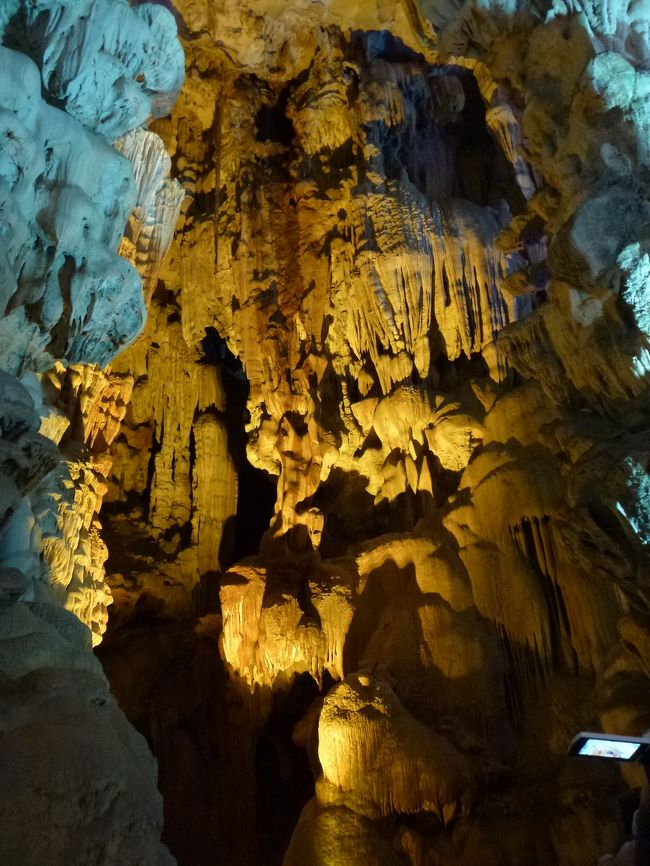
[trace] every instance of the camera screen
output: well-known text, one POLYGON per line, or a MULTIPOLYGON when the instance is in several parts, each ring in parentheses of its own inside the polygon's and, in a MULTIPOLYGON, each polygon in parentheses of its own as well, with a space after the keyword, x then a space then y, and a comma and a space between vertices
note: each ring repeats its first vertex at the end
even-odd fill
POLYGON ((639 748, 640 743, 589 738, 583 744, 578 754, 582 756, 592 756, 597 757, 612 758, 620 760, 630 760, 639 748))

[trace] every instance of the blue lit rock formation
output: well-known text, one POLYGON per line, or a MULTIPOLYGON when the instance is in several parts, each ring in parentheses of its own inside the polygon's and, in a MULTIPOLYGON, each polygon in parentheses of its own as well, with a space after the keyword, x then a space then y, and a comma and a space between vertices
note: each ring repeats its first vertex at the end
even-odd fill
POLYGON ((119 0, 91 0, 85 3, 4 3, 0 12, 0 429, 0 684, 2 769, 0 773, 0 861, 29 865, 44 862, 154 864, 172 862, 160 840, 162 815, 154 762, 143 739, 126 722, 90 649, 103 630, 110 593, 102 581, 105 551, 95 518, 104 492, 102 455, 119 423, 120 392, 95 365, 105 365, 142 330, 147 314, 138 265, 146 281, 155 278, 155 269, 170 239, 182 195, 168 178, 169 162, 157 137, 137 129, 149 118, 168 111, 183 78, 183 57, 172 16, 164 8, 146 3, 136 9, 119 0), (120 243, 132 262, 117 254, 120 243))

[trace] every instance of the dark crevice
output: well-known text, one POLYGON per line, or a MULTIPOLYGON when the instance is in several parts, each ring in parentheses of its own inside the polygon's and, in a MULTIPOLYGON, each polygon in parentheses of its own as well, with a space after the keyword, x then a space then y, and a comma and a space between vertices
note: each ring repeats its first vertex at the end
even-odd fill
POLYGON ((292 123, 287 114, 287 104, 290 93, 289 86, 280 93, 277 102, 271 105, 262 105, 255 116, 256 140, 260 142, 271 141, 290 146, 295 138, 295 131, 292 123))
POLYGON ((255 771, 257 791, 257 830, 260 848, 264 853, 265 866, 281 866, 283 858, 303 807, 315 794, 314 778, 308 754, 295 743, 292 734, 297 723, 304 718, 313 702, 322 694, 326 693, 332 685, 331 677, 325 674, 322 692, 308 673, 296 676, 287 694, 275 694, 273 709, 268 720, 259 734, 255 750, 255 771))
POLYGON ((204 355, 203 362, 217 366, 222 374, 222 381, 226 395, 226 411, 222 418, 226 428, 228 448, 236 469, 238 480, 237 514, 224 525, 219 558, 222 568, 226 568, 244 557, 258 552, 262 535, 269 527, 276 499, 276 480, 266 472, 251 465, 247 458, 245 425, 248 419, 247 401, 249 392, 249 385, 241 362, 229 349, 226 342, 212 326, 205 329, 206 335, 201 343, 204 355))

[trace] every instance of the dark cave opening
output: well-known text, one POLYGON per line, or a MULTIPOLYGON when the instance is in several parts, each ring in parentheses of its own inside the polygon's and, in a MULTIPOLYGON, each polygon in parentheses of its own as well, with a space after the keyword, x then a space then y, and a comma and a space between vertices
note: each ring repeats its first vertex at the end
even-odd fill
POLYGON ((326 515, 320 550, 324 558, 337 557, 345 547, 359 541, 372 538, 391 531, 391 511, 387 501, 378 507, 373 507, 374 497, 366 490, 368 479, 359 473, 350 473, 334 466, 326 481, 321 484, 313 499, 312 504, 326 515))
POLYGON ((314 776, 308 753, 296 743, 293 734, 296 724, 305 717, 309 709, 321 694, 325 694, 334 682, 326 672, 322 691, 308 673, 296 676, 288 692, 275 695, 273 710, 258 736, 254 755, 257 801, 257 830, 260 849, 263 853, 264 866, 280 866, 303 807, 315 794, 314 776))
POLYGON ((204 362, 218 367, 222 375, 222 381, 226 394, 226 411, 224 419, 227 433, 229 450, 235 464, 238 478, 238 495, 236 516, 224 528, 223 536, 219 559, 222 567, 226 568, 244 557, 258 552, 262 536, 270 525, 276 498, 276 480, 264 471, 256 468, 247 459, 245 426, 248 416, 247 404, 249 385, 243 366, 214 327, 206 327, 203 342, 204 362))
POLYGON ((526 203, 517 183, 514 170, 488 126, 486 118, 486 107, 475 76, 471 72, 459 68, 456 73, 461 78, 465 98, 465 102, 460 119, 456 126, 456 152, 455 195, 475 202, 481 206, 499 207, 500 200, 505 199, 514 215, 525 211, 526 203))
POLYGON ((112 620, 105 640, 96 651, 120 707, 133 725, 145 738, 157 762, 158 786, 163 796, 164 824, 162 839, 180 866, 223 866, 232 862, 244 866, 241 860, 232 859, 226 845, 232 815, 227 793, 233 770, 227 733, 232 723, 226 699, 227 679, 213 635, 197 633, 194 628, 161 615, 160 602, 142 596, 128 621, 112 620))
POLYGON ((276 497, 276 480, 263 471, 253 466, 245 459, 240 465, 238 471, 238 495, 237 512, 235 520, 233 549, 230 562, 236 562, 245 557, 257 553, 263 535, 269 527, 273 513, 276 497))
POLYGON ((295 131, 293 125, 286 112, 290 89, 286 87, 280 94, 276 103, 272 105, 262 105, 255 116, 256 136, 257 141, 271 141, 290 146, 295 138, 295 131))
MULTIPOLYGON (((368 139, 380 149, 387 178, 399 182, 405 170, 410 182, 431 201, 445 202, 451 198, 465 199, 483 207, 500 210, 502 201, 506 201, 512 214, 525 212, 526 202, 517 182, 514 169, 487 123, 486 106, 475 77, 470 70, 457 65, 432 66, 393 37, 368 41, 365 49, 370 57, 389 62, 422 66, 419 81, 424 77, 429 83, 429 90, 417 88, 418 77, 413 74, 402 86, 415 111, 415 121, 387 126, 383 120, 370 122, 367 128, 368 139), (442 96, 436 97, 435 89, 439 82, 457 81, 462 97, 462 108, 445 111, 444 104, 449 98, 448 91, 443 85, 442 96)), ((378 37, 383 34, 369 34, 378 37)))
POLYGON ((442 393, 451 392, 469 382, 476 379, 485 379, 489 377, 489 372, 486 362, 480 353, 473 353, 468 356, 465 352, 461 352, 456 358, 450 360, 445 351, 441 351, 433 359, 432 368, 437 376, 436 386, 442 393))

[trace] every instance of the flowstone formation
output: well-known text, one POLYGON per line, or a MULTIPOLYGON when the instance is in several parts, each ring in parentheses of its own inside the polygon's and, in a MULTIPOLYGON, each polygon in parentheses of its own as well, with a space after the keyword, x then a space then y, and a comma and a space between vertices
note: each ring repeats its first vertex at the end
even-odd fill
POLYGON ((169 179, 169 159, 159 138, 141 126, 152 116, 167 113, 183 80, 183 57, 170 12, 149 3, 133 8, 121 0, 37 3, 7 0, 0 10, 0 541, 0 857, 2 863, 168 864, 174 861, 161 843, 162 805, 156 785, 156 766, 143 738, 130 726, 112 695, 100 664, 91 651, 105 629, 110 591, 103 578, 106 553, 97 518, 109 465, 108 445, 117 432, 133 382, 102 369, 121 348, 135 339, 146 321, 146 290, 170 241, 183 194, 177 182, 169 179))
POLYGON ((136 376, 132 397, 114 446, 106 519, 114 615, 101 654, 116 693, 160 760, 169 844, 182 862, 303 865, 593 864, 621 840, 615 795, 643 781, 630 770, 569 762, 562 755, 576 730, 592 727, 638 735, 650 726, 648 712, 648 324, 647 181, 648 19, 641 4, 444 4, 419 2, 215 4, 180 0, 174 5, 186 54, 187 79, 171 116, 155 124, 188 196, 170 258, 153 293, 146 337, 114 363, 115 374, 136 376), (195 795, 200 817, 182 807, 195 795))

